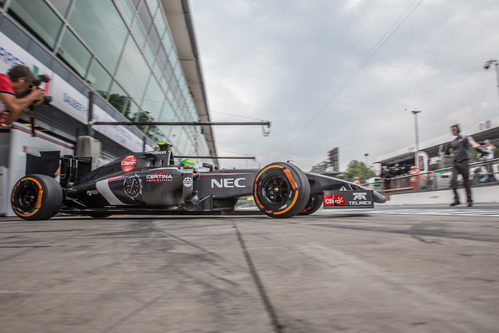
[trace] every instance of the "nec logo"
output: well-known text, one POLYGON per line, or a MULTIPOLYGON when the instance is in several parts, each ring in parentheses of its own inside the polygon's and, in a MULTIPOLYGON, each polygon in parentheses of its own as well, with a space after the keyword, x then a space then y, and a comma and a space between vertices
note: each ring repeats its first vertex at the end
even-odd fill
POLYGON ((211 188, 243 188, 246 186, 245 185, 241 183, 246 179, 244 178, 222 178, 218 179, 211 179, 211 188))
POLYGON ((353 200, 368 200, 366 199, 367 193, 363 192, 365 193, 353 193, 353 200))

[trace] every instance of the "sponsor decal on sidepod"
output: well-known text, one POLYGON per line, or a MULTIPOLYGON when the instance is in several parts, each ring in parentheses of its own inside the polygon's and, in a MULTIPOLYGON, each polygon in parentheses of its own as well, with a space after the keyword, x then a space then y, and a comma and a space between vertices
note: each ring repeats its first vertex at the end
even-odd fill
POLYGON ((191 187, 193 184, 193 179, 190 177, 186 177, 183 181, 183 185, 186 187, 191 187))
POLYGON ((161 172, 157 172, 151 175, 147 175, 146 177, 146 181, 149 183, 156 182, 156 183, 160 183, 166 181, 172 181, 173 177, 171 177, 173 176, 168 174, 168 171, 159 171, 161 172))
POLYGON ((125 157, 124 157, 121 162, 121 168, 125 173, 134 169, 136 165, 136 159, 134 155, 130 155, 125 157))
POLYGON ((221 178, 219 179, 211 179, 211 187, 212 189, 216 187, 217 188, 243 188, 246 186, 240 182, 242 182, 246 180, 246 178, 221 178))

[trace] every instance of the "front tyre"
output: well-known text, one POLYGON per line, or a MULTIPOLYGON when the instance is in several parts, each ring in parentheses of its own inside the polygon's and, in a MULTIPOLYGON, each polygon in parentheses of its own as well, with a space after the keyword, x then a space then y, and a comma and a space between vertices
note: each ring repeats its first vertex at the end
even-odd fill
POLYGON ((255 178, 253 193, 258 208, 268 216, 276 218, 288 218, 293 216, 302 211, 309 200, 310 192, 310 185, 306 176, 299 168, 291 164, 285 163, 272 163, 261 170, 255 178))
POLYGON ((310 195, 309 201, 307 203, 304 208, 298 215, 310 215, 317 211, 322 205, 323 201, 323 196, 324 195, 321 194, 317 195, 310 195))
POLYGON ((55 215, 61 207, 63 200, 63 193, 60 185, 54 178, 44 175, 35 174, 29 175, 18 180, 13 189, 11 195, 11 205, 16 215, 26 220, 43 220, 48 219, 55 215))

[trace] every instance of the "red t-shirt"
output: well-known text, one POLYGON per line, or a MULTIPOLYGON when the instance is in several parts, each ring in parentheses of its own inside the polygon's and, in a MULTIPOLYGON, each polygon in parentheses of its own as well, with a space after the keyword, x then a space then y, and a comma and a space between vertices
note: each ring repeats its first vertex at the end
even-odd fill
MULTIPOLYGON (((8 94, 15 95, 15 94, 11 87, 11 82, 8 76, 4 74, 0 74, 0 93, 4 94, 8 94)), ((4 124, 7 119, 9 112, 3 102, 0 99, 0 126, 4 124)))

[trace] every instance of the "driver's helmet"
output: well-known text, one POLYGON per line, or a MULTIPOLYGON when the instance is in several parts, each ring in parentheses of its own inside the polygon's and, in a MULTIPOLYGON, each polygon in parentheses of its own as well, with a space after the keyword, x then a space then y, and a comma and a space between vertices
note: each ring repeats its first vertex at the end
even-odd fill
POLYGON ((185 168, 194 168, 195 166, 195 162, 189 159, 183 159, 178 163, 178 167, 185 168))

